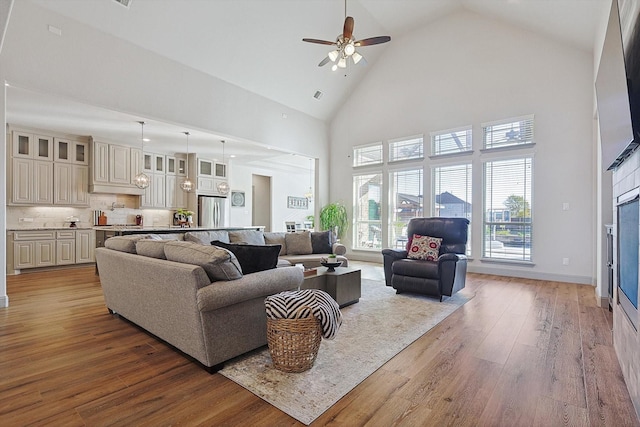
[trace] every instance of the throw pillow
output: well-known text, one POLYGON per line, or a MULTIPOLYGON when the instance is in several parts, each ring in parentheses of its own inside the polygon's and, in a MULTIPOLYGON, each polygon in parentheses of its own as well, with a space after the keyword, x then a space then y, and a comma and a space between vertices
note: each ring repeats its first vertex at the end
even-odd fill
POLYGON ((264 232, 265 243, 271 245, 281 245, 280 255, 286 255, 287 251, 285 239, 285 232, 264 232))
POLYGON ((219 247, 202 245, 197 243, 178 241, 168 241, 164 247, 166 260, 202 266, 205 271, 212 282, 234 280, 242 277, 242 271, 237 259, 230 251, 219 247))
POLYGON ((164 251, 164 245, 170 240, 141 239, 137 241, 135 246, 136 252, 138 255, 150 257, 160 259, 166 259, 164 251))
POLYGON ((232 252, 236 257, 242 269, 243 274, 248 274, 260 271, 276 268, 278 261, 278 257, 280 250, 280 245, 258 245, 227 243, 212 240, 211 245, 224 248, 232 252))
POLYGON ((192 231, 186 232, 184 236, 184 240, 205 245, 209 245, 212 240, 216 240, 223 241, 229 243, 229 236, 227 230, 220 230, 218 231, 192 231))
MULTIPOLYGON (((230 243, 243 243, 255 245, 264 245, 265 241, 263 233, 261 230, 237 230, 228 232, 229 238, 230 243)), ((221 240, 219 239, 211 239, 214 240, 221 240)))
POLYGON ((414 234, 412 237, 412 241, 411 246, 408 252, 408 258, 413 259, 434 261, 437 260, 442 239, 433 237, 414 234))
POLYGON ((105 240, 104 245, 106 248, 122 252, 128 252, 126 253, 136 254, 136 242, 142 239, 147 239, 149 235, 143 234, 139 234, 137 235, 117 236, 111 237, 105 240))
POLYGON ((286 233, 285 239, 287 250, 287 255, 300 255, 311 254, 313 253, 312 249, 311 236, 310 232, 304 231, 306 232, 294 232, 286 233))
POLYGON ((323 232, 311 232, 312 250, 313 254, 332 254, 332 231, 325 231, 323 232))

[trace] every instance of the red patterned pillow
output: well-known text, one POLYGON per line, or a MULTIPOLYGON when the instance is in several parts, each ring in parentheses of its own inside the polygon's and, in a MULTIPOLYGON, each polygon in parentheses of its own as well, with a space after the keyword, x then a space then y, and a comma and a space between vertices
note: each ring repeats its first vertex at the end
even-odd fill
POLYGON ((413 259, 426 260, 433 261, 437 260, 442 239, 433 237, 414 234, 411 241, 411 245, 408 251, 408 258, 413 259))

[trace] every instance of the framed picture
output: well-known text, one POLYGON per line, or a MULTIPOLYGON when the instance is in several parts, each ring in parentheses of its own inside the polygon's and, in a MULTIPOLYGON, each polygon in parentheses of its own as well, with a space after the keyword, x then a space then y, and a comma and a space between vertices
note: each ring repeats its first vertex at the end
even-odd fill
POLYGON ((305 197, 300 197, 288 196, 288 202, 287 207, 291 209, 308 209, 308 199, 305 197))
POLYGON ((232 189, 231 196, 231 206, 234 207, 245 207, 245 192, 243 191, 233 191, 232 189))

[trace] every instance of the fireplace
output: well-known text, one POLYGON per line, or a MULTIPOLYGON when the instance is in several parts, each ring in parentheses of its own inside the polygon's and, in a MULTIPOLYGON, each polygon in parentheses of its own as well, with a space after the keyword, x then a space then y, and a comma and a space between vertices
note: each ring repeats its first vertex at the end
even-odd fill
POLYGON ((618 240, 618 303, 637 331, 638 328, 638 293, 639 283, 638 279, 639 251, 640 243, 639 239, 640 227, 640 187, 618 196, 617 211, 618 228, 617 232, 618 240))

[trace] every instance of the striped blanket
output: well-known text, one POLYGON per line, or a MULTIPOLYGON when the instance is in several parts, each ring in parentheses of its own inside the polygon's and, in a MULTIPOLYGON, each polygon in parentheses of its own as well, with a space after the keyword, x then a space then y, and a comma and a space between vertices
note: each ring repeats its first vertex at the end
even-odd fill
POLYGON ((334 339, 342 323, 342 316, 337 303, 325 291, 314 289, 306 289, 297 291, 287 291, 274 295, 270 296, 265 299, 265 307, 267 316, 272 319, 287 319, 306 318, 312 316, 316 317, 320 322, 323 333, 323 337, 327 339, 334 339))

